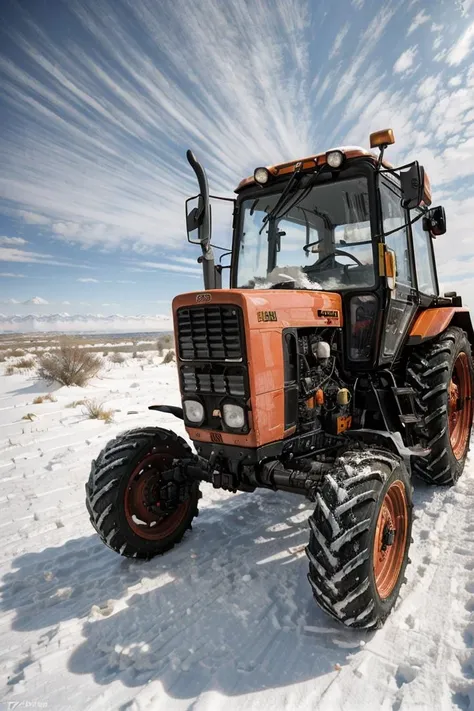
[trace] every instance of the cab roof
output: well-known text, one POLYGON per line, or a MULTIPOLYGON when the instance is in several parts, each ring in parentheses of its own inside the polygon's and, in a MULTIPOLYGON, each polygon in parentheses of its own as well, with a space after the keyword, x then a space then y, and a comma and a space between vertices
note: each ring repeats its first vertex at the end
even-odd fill
MULTIPOLYGON (((362 157, 368 157, 372 159, 375 165, 378 159, 376 155, 358 146, 339 146, 324 152, 307 157, 273 165, 271 166, 266 166, 270 174, 276 177, 294 172, 296 165, 301 164, 301 170, 308 170, 325 164, 327 153, 334 151, 340 151, 344 154, 346 159, 362 157)), ((237 193, 255 183, 253 175, 242 180, 234 191, 237 193)), ((385 161, 383 161, 383 165, 388 168, 394 167, 385 161)))
MULTIPOLYGON (((379 159, 377 155, 361 147, 355 146, 339 146, 328 150, 324 152, 307 157, 269 166, 266 166, 270 174, 277 177, 294 172, 297 165, 301 164, 301 170, 309 170, 318 166, 325 165, 327 154, 333 151, 341 151, 345 156, 346 160, 357 158, 367 157, 376 165, 379 159)), ((431 204, 432 197, 430 179, 425 171, 424 199, 424 203, 427 207, 431 204)), ((236 194, 240 192, 244 189, 256 184, 256 182, 253 175, 242 180, 235 190, 236 194)), ((383 160, 381 165, 388 169, 394 169, 393 165, 387 161, 383 160)))

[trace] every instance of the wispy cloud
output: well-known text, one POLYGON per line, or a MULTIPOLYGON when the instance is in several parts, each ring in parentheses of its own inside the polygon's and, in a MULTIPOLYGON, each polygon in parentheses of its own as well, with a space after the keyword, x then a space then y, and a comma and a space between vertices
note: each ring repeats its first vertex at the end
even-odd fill
POLYGON ((396 73, 404 73, 413 66, 414 60, 417 53, 417 49, 415 46, 404 51, 400 56, 395 63, 393 68, 396 73))
POLYGON ((77 262, 59 259, 56 259, 53 255, 40 253, 26 250, 22 250, 12 247, 0 247, 0 262, 14 262, 36 264, 41 264, 57 266, 65 266, 75 268, 91 269, 90 265, 78 264, 77 262))
POLYGON ((27 244, 27 242, 24 238, 17 237, 0 236, 0 246, 9 247, 20 247, 23 245, 27 244))
MULTIPOLYGON (((144 268, 147 270, 157 270, 171 272, 184 273, 198 276, 202 275, 202 270, 197 267, 186 266, 182 266, 178 264, 168 264, 159 262, 149 261, 145 261, 141 262, 138 262, 139 267, 144 268)), ((193 262, 193 259, 188 261, 193 262)))
POLYGON ((474 41, 474 21, 465 31, 451 49, 448 55, 448 61, 450 65, 458 65, 466 59, 471 51, 474 41))
POLYGON ((414 18, 408 30, 408 35, 412 34, 416 29, 430 20, 430 15, 426 14, 424 10, 421 10, 414 18))
POLYGON ((37 296, 35 296, 31 298, 23 302, 21 302, 25 305, 47 305, 49 302, 45 299, 41 297, 37 296))
POLYGON ((98 280, 94 278, 79 278, 78 277, 77 282, 86 283, 99 283, 99 280, 98 280))
POLYGON ((25 275, 16 273, 8 272, 0 272, 0 277, 11 278, 25 278, 25 275))

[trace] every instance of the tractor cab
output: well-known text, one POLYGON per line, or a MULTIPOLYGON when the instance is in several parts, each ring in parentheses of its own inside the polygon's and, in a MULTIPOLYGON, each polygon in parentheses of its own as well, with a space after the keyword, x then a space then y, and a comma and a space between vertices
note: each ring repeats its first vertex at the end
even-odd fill
MULTIPOLYGON (((371 134, 370 145, 380 151, 378 156, 361 148, 343 147, 296 161, 256 169, 254 175, 241 181, 236 190, 230 283, 232 289, 262 289, 317 290, 341 294, 345 329, 345 365, 350 370, 364 370, 392 362, 403 344, 408 328, 420 306, 427 307, 438 302, 439 292, 432 239, 446 231, 444 208, 429 209, 432 194, 428 177, 417 161, 396 169, 383 159, 385 149, 394 142, 393 132, 389 129, 371 134)), ((206 288, 220 287, 220 267, 210 267, 208 250, 203 251, 209 279, 206 288)), ((206 190, 201 187, 200 214, 206 231, 206 190)), ((194 223, 188 214, 188 228, 198 226, 199 215, 194 223)), ((203 240, 210 245, 210 235, 203 240)))

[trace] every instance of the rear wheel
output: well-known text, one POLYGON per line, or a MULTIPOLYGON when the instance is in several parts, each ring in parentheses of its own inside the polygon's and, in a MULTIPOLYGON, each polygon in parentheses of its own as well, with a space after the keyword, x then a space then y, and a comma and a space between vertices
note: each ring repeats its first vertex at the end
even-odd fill
POLYGON ((306 550, 309 560, 309 580, 316 600, 323 610, 346 625, 359 628, 372 628, 381 626, 393 607, 403 581, 411 538, 412 516, 412 485, 405 466, 398 457, 385 450, 348 451, 337 460, 333 471, 326 479, 317 495, 315 511, 310 518, 310 540, 306 550))
POLYGON ((417 405, 423 420, 415 427, 417 439, 422 445, 431 449, 430 457, 414 459, 413 469, 421 478, 431 484, 440 485, 453 485, 462 473, 469 447, 473 416, 472 395, 473 368, 470 343, 465 332, 455 327, 451 327, 424 346, 414 349, 407 366, 407 377, 409 385, 415 390, 417 405))
POLYGON ((187 443, 173 432, 157 428, 143 428, 125 432, 107 444, 96 461, 92 462, 90 477, 86 487, 86 503, 92 524, 105 544, 126 557, 150 558, 168 550, 181 540, 186 530, 191 528, 191 522, 198 513, 197 505, 200 494, 197 482, 190 485, 187 498, 171 512, 163 510, 160 505, 160 490, 162 483, 162 473, 174 466, 172 461, 192 457, 192 452, 187 443))

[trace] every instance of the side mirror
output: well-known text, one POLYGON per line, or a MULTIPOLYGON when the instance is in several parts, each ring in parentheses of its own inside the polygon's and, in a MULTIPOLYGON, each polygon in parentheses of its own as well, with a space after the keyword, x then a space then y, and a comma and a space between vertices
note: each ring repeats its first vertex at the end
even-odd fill
MULTIPOLYGON (((202 242, 200 231, 203 224, 205 215, 203 196, 199 195, 194 197, 189 198, 185 201, 186 221, 186 225, 188 242, 192 244, 201 244, 202 242)), ((211 220, 210 214, 211 210, 209 205, 209 224, 211 220)))
POLYGON ((439 236, 446 233, 446 216, 445 209, 441 206, 429 209, 425 216, 423 218, 423 229, 430 232, 431 236, 439 236))
POLYGON ((402 206, 407 209, 412 209, 417 207, 423 202, 424 194, 424 169, 416 160, 407 171, 400 172, 400 177, 402 193, 402 206))

